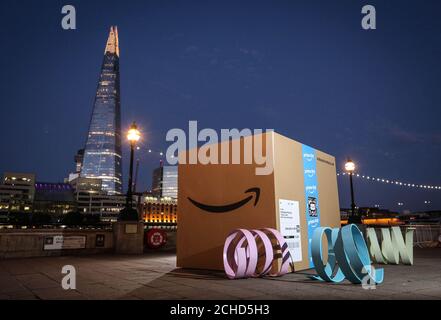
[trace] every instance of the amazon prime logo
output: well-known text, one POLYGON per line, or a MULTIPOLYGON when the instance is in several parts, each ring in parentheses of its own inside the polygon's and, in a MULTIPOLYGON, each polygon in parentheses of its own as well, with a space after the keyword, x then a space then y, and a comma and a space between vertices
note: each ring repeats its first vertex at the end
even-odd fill
POLYGON ((305 189, 307 194, 313 194, 317 191, 317 187, 316 185, 312 185, 310 186, 306 186, 306 188, 305 189))
POLYGON ((309 178, 311 178, 316 174, 316 170, 314 169, 305 169, 304 172, 309 178))
POLYGON ((309 162, 313 161, 315 157, 316 156, 312 153, 305 153, 303 156, 306 161, 309 162))

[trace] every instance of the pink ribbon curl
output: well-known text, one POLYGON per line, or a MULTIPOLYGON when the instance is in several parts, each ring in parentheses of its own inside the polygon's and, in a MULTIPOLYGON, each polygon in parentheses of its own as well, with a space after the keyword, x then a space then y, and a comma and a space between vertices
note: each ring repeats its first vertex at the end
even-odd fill
POLYGON ((256 278, 268 275, 274 277, 283 275, 289 273, 290 260, 291 256, 286 242, 280 232, 274 229, 268 228, 255 230, 238 229, 232 232, 226 239, 223 252, 224 271, 229 279, 237 279, 253 277, 256 278), (274 272, 273 263, 280 258, 282 259, 280 270, 274 272), (258 254, 263 250, 265 254, 258 254), (265 259, 261 259, 264 255, 265 259))

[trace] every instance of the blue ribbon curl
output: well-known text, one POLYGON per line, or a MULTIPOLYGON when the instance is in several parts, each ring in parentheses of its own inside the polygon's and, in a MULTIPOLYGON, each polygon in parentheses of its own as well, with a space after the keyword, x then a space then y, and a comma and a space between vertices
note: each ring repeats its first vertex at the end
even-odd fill
POLYGON ((312 257, 315 270, 318 275, 310 277, 316 280, 337 283, 344 281, 346 279, 355 284, 360 284, 367 281, 371 281, 377 284, 381 284, 384 279, 384 269, 374 269, 370 258, 369 251, 362 233, 356 225, 352 224, 340 228, 319 227, 315 229, 312 239, 311 246, 312 257), (323 250, 322 241, 324 235, 327 239, 328 255, 327 263, 324 264, 323 250))

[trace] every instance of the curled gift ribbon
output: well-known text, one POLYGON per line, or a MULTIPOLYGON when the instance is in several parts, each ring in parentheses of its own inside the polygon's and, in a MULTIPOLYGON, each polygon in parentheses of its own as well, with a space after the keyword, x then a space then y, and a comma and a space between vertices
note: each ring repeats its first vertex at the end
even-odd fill
POLYGON ((400 227, 392 227, 391 229, 385 228, 381 228, 382 240, 381 249, 377 235, 377 234, 374 228, 367 228, 367 236, 370 246, 370 252, 374 261, 381 264, 399 264, 401 258, 402 263, 406 265, 413 265, 413 233, 415 229, 407 227, 405 235, 406 240, 404 240, 400 227))
POLYGON ((273 276, 280 276, 289 272, 290 260, 290 255, 288 246, 283 237, 277 230, 266 228, 267 229, 253 230, 239 229, 232 232, 226 239, 223 252, 224 269, 226 274, 229 279, 236 279, 254 277, 261 277, 266 275, 273 276), (280 268, 277 272, 273 272, 273 262, 280 258, 282 259, 280 268), (260 259, 263 255, 259 255, 259 248, 264 250, 265 260, 260 259))
POLYGON ((367 246, 363 236, 357 226, 352 224, 339 229, 333 229, 326 227, 319 227, 314 232, 311 244, 312 257, 315 269, 318 275, 312 277, 313 279, 335 283, 342 282, 345 278, 355 284, 360 284, 367 279, 378 284, 382 283, 384 278, 384 269, 375 270, 371 264, 371 260, 367 246), (328 252, 328 259, 326 264, 324 264, 322 245, 322 239, 324 234, 327 238, 328 252))

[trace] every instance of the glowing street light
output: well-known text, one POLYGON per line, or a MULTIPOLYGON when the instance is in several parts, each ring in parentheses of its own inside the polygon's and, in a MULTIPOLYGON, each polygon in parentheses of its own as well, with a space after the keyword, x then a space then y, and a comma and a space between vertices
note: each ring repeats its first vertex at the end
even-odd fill
POLYGON ((350 159, 349 158, 345 164, 345 170, 349 173, 353 173, 355 170, 355 163, 350 159))
POLYGON ((133 122, 127 134, 127 138, 130 143, 133 144, 139 141, 141 137, 140 131, 139 131, 135 122, 133 122))
POLYGON ((356 168, 355 164, 352 160, 348 158, 347 162, 345 164, 345 169, 347 172, 349 176, 350 182, 351 202, 351 217, 350 217, 348 222, 351 223, 361 224, 361 218, 355 213, 356 207, 354 198, 353 177, 354 172, 356 168))
MULTIPOLYGON (((126 219, 131 220, 135 219, 135 213, 133 211, 133 193, 132 189, 133 183, 133 176, 134 154, 135 146, 137 142, 141 139, 141 134, 135 122, 133 122, 127 134, 127 140, 129 141, 131 150, 130 155, 130 162, 129 181, 128 190, 126 200, 126 209, 125 207, 126 215, 126 219)), ((136 216, 138 215, 136 211, 136 216)))

